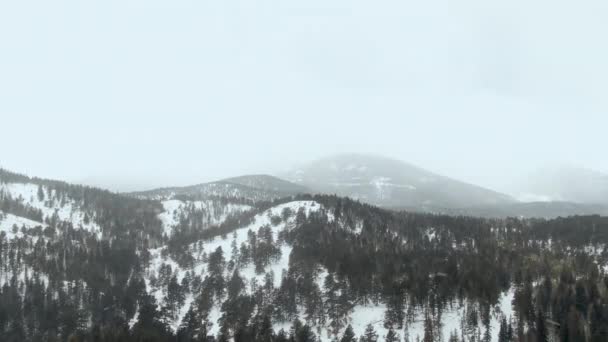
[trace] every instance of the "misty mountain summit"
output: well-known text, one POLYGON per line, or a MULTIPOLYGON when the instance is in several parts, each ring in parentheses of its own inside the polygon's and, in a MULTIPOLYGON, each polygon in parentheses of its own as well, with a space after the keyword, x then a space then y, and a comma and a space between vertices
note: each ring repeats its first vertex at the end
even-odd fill
POLYGON ((307 163, 283 175, 287 180, 307 187, 317 192, 345 196, 382 207, 428 209, 461 208, 502 205, 517 202, 512 198, 505 194, 443 176, 405 162, 379 156, 359 154, 340 154, 307 163))
POLYGON ((565 201, 584 204, 601 204, 608 205, 608 174, 593 170, 581 167, 569 165, 557 165, 544 167, 534 172, 524 181, 519 184, 518 189, 522 194, 522 199, 540 199, 546 201, 565 201))

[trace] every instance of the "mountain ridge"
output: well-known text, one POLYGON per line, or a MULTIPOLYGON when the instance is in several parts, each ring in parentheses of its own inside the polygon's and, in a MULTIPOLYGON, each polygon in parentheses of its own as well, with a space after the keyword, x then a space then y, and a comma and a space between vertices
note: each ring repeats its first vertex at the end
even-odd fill
POLYGON ((135 197, 153 199, 165 199, 177 196, 187 196, 197 198, 222 197, 231 198, 242 198, 255 201, 265 201, 294 195, 309 192, 307 188, 267 174, 250 174, 222 179, 215 181, 180 187, 165 187, 143 191, 126 193, 126 195, 135 197))
MULTIPOLYGON (((605 308, 608 301, 605 291, 591 291, 605 282, 592 275, 607 264, 608 217, 590 216, 551 220, 523 219, 493 219, 387 210, 349 198, 332 195, 300 195, 246 205, 234 199, 180 198, 148 201, 71 184, 0 173, 0 320, 0 339, 11 341, 43 340, 50 335, 59 340, 72 340, 75 335, 89 341, 100 335, 109 336, 106 341, 125 340, 175 341, 183 339, 209 341, 226 340, 263 342, 273 340, 287 342, 286 331, 302 336, 301 341, 333 341, 342 335, 366 335, 374 330, 382 337, 400 330, 405 338, 420 339, 432 330, 445 337, 460 333, 469 340, 477 340, 481 331, 493 342, 508 329, 507 316, 532 326, 537 318, 513 314, 541 310, 542 299, 562 295, 558 289, 541 298, 542 289, 552 288, 533 279, 549 279, 559 289, 575 285, 579 292, 602 294, 602 298, 581 297, 592 310, 605 308), (547 262, 561 268, 570 267, 567 273, 556 274, 547 262), (30 297, 44 298, 46 305, 30 305, 30 297), (471 311, 485 315, 484 320, 470 320, 471 311), (525 274, 526 287, 517 282, 523 268, 525 274), (13 329, 28 326, 32 321, 42 329, 13 329), (265 326, 266 336, 260 336, 258 327, 265 326), (579 265, 582 253, 590 258, 579 265), (527 300, 520 300, 527 285, 527 300), (430 310, 439 310, 440 315, 429 315, 430 310), (530 310, 528 303, 539 306, 530 310)), ((596 326, 584 318, 571 323, 561 309, 578 310, 569 301, 559 300, 549 319, 574 329, 579 326, 596 326)), ((236 182, 267 181, 275 178, 237 178, 236 182)))
POLYGON ((399 160, 376 155, 349 153, 335 155, 315 160, 304 165, 297 169, 286 172, 283 177, 288 180, 308 187, 321 193, 335 193, 339 195, 360 199, 369 203, 386 207, 398 206, 424 207, 429 206, 442 207, 467 207, 479 205, 509 203, 517 202, 511 196, 435 173, 409 163, 399 160))

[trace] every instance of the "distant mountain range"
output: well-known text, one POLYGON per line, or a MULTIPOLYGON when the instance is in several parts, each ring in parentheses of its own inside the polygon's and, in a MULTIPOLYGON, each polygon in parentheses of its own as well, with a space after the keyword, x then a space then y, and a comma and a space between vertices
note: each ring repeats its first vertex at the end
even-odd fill
POLYGON ((608 191, 608 176, 589 171, 579 172, 573 170, 540 174, 527 180, 529 184, 521 187, 527 195, 522 199, 447 177, 401 161, 379 156, 358 154, 341 154, 309 162, 276 177, 269 175, 245 175, 191 186, 163 188, 129 194, 139 198, 164 200, 182 196, 200 199, 217 198, 239 198, 254 201, 266 201, 299 194, 334 194, 355 199, 363 202, 390 209, 429 212, 456 215, 495 217, 515 216, 520 217, 551 217, 596 214, 608 215, 608 202, 605 195, 608 191))
POLYGON ((343 154, 314 161, 289 172, 283 176, 293 182, 307 187, 321 193, 334 193, 342 196, 346 196, 372 204, 384 207, 390 207, 439 208, 464 208, 477 206, 498 205, 505 205, 517 202, 514 198, 494 191, 446 177, 404 162, 384 157, 356 154, 343 154))

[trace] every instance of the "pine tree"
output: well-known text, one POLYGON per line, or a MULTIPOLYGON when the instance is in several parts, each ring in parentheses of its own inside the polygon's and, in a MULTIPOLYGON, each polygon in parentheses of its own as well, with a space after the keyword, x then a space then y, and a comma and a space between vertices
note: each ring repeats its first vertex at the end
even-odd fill
POLYGON ((167 287, 167 296, 168 306, 171 314, 173 317, 177 313, 178 309, 183 303, 185 299, 185 295, 179 283, 178 283, 176 275, 173 275, 171 278, 167 287))
POLYGON ((316 336, 308 325, 303 325, 299 319, 296 319, 293 324, 290 333, 290 340, 296 342, 313 342, 316 340, 316 336))
POLYGON ((399 290, 393 295, 389 296, 387 303, 387 309, 385 313, 385 327, 396 325, 398 329, 402 329, 405 316, 405 305, 403 293, 399 290))
POLYGON ((296 335, 295 342, 316 342, 316 336, 309 325, 306 324, 298 331, 296 335))
POLYGON ((456 330, 455 330, 451 332, 448 342, 459 342, 458 334, 456 330))
POLYGON ((39 201, 44 201, 45 195, 44 190, 42 186, 43 185, 38 185, 37 196, 39 201))
POLYGON ((400 340, 400 338, 398 334, 394 331, 392 327, 390 327, 388 333, 387 331, 387 335, 385 337, 385 342, 399 342, 400 340))
POLYGON ((505 317, 503 317, 501 321, 500 326, 498 337, 498 342, 509 342, 508 337, 508 330, 507 321, 505 317))
POLYGON ((537 341, 540 342, 548 342, 548 338, 544 314, 542 311, 539 311, 537 315, 537 321, 536 325, 537 335, 537 341))
POLYGON ((229 300, 234 299, 242 293, 240 292, 244 289, 245 285, 245 284, 238 271, 239 270, 235 270, 231 278, 228 282, 227 285, 227 289, 229 300))
POLYGON ((410 342, 409 324, 409 322, 406 322, 405 326, 404 324, 403 335, 403 342, 410 342))
POLYGON ((427 313, 425 318, 424 327, 424 334, 423 341, 426 342, 434 342, 434 332, 432 319, 428 313, 427 313))
POLYGON ((132 335, 134 340, 152 340, 156 339, 158 340, 167 335, 168 329, 164 322, 164 318, 157 308, 154 297, 147 294, 145 294, 140 298, 139 305, 139 310, 138 321, 134 326, 132 335))
POLYGON ((274 342, 288 342, 289 340, 289 339, 286 333, 282 328, 276 335, 274 339, 274 342))
POLYGON ((271 321, 269 316, 268 315, 264 315, 259 325, 256 336, 256 342, 271 342, 273 337, 273 331, 271 321))
POLYGON ((378 340, 378 336, 375 330, 371 324, 368 324, 364 333, 362 337, 361 335, 359 342, 377 342, 378 340))
POLYGON ((345 330, 341 339, 340 338, 340 342, 356 342, 356 339, 352 326, 349 324, 345 330))
POLYGON ((196 341, 206 335, 206 331, 203 324, 201 319, 193 308, 194 307, 190 307, 181 324, 177 332, 177 338, 180 342, 184 341, 185 342, 196 341))

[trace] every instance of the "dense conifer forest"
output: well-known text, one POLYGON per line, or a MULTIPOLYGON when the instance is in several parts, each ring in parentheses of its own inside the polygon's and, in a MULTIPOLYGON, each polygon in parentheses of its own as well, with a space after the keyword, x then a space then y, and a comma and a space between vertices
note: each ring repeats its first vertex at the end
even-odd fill
POLYGON ((302 195, 266 201, 254 201, 243 198, 190 198, 182 196, 172 199, 179 210, 164 218, 167 202, 125 196, 93 188, 27 177, 2 170, 0 174, 0 281, 0 341, 272 341, 450 341, 608 341, 608 250, 608 217, 578 216, 548 220, 511 218, 495 219, 389 211, 341 197, 325 195, 302 195), (361 327, 355 316, 369 307, 384 308, 361 327), (505 297, 510 310, 499 310, 505 297), (454 324, 457 328, 446 332, 447 325, 454 324), (170 218, 172 223, 170 232, 166 227, 170 218))

